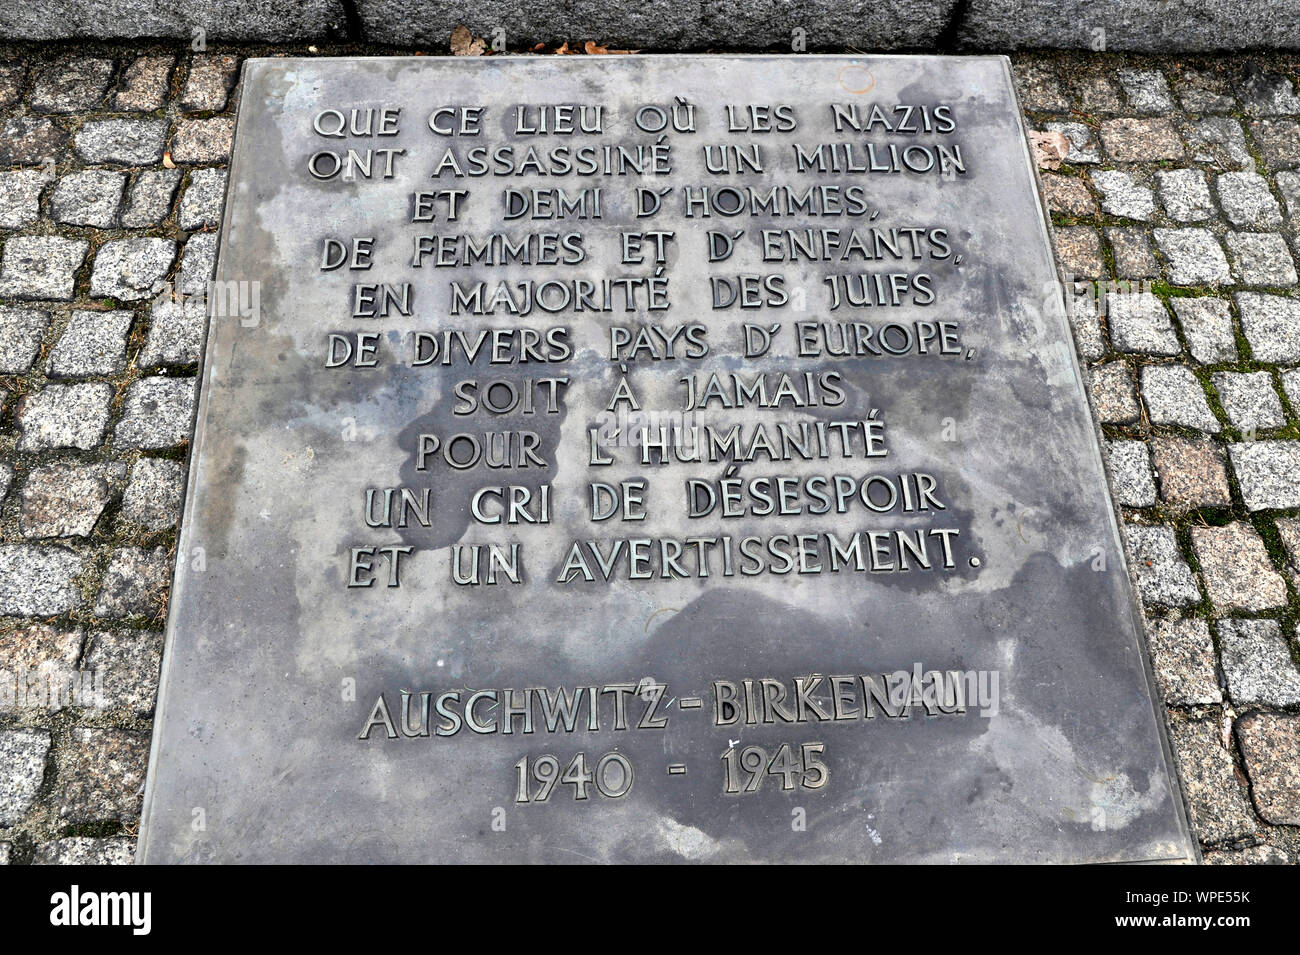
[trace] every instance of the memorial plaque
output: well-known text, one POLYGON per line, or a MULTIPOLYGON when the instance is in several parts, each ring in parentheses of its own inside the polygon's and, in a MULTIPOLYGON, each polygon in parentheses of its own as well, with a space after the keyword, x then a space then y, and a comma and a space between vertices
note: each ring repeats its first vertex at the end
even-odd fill
POLYGON ((1134 603, 1005 58, 607 56, 249 60, 245 67, 187 503, 180 539, 141 843, 143 861, 657 862, 1138 861, 1195 858, 1145 663, 1134 603))

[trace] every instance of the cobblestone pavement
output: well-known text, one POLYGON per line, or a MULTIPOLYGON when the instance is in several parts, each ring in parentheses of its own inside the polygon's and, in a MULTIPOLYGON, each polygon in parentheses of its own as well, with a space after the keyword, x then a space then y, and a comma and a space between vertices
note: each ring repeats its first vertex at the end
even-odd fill
MULTIPOLYGON (((1281 58, 1194 60, 1048 55, 1013 59, 1030 126, 1068 137, 1065 164, 1043 174, 1062 267, 1074 276, 1076 342, 1087 371, 1140 597, 1148 619, 1148 642, 1196 832, 1210 862, 1296 862, 1300 853, 1300 688, 1296 626, 1300 611, 1300 308, 1295 255, 1300 253, 1300 99, 1296 62, 1281 58)), ((131 861, 142 794, 170 578, 195 402, 204 313, 168 293, 201 289, 212 272, 232 132, 237 68, 244 51, 192 53, 185 47, 0 47, 0 671, 8 671, 0 702, 0 862, 131 861)))
POLYGON ((1300 97, 1296 90, 1297 62, 1281 58, 1192 60, 1048 55, 1013 58, 1022 105, 1034 130, 1065 135, 1069 151, 1058 170, 1041 169, 1061 267, 1068 276, 1076 343, 1101 429, 1114 498, 1121 511, 1130 565, 1147 620, 1147 641, 1193 823, 1208 862, 1297 862, 1300 828, 1300 683, 1296 637, 1300 556, 1300 312, 1295 255, 1300 251, 1300 97))

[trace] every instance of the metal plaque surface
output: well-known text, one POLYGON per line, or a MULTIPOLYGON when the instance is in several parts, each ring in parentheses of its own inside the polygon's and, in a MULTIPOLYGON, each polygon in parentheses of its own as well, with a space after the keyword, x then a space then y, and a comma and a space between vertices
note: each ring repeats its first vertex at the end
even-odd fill
POLYGON ((251 60, 245 66, 186 507, 180 538, 141 841, 142 861, 662 862, 1133 861, 1195 858, 1151 690, 1134 605, 1006 59, 926 57, 492 57, 251 60))

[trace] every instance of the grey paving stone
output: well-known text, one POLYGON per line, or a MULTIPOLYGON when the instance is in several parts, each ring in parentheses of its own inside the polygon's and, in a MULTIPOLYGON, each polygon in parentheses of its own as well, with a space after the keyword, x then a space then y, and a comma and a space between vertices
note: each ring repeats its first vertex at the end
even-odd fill
POLYGON ((98 616, 108 618, 126 618, 140 616, 153 618, 159 616, 165 607, 166 592, 170 581, 171 562, 164 547, 148 550, 137 547, 126 547, 114 550, 95 602, 93 612, 98 616))
POLYGON ((1181 222, 1194 222, 1212 218, 1215 210, 1204 172, 1194 169, 1157 170, 1155 176, 1162 206, 1171 219, 1181 222))
POLYGON ((72 299, 75 286, 75 274, 84 261, 89 248, 88 241, 55 236, 16 236, 7 240, 0 263, 0 296, 19 299, 64 301, 72 299))
POLYGON ((1071 71, 1070 82, 1084 112, 1097 114, 1116 113, 1122 110, 1119 85, 1113 80, 1109 71, 1085 70, 1071 71))
POLYGON ((1224 410, 1233 426, 1242 432, 1266 428, 1276 428, 1285 425, 1286 417, 1279 398, 1274 388, 1272 376, 1269 372, 1238 373, 1234 372, 1220 372, 1213 375, 1212 380, 1224 410))
POLYGON ((63 448, 93 449, 102 442, 109 416, 113 387, 105 383, 78 383, 74 384, 51 384, 26 398, 19 412, 18 422, 23 435, 18 446, 24 451, 63 448))
POLYGON ((45 758, 51 744, 50 732, 42 729, 0 729, 0 826, 11 827, 19 824, 34 804, 44 776, 45 758))
POLYGON ((1172 356, 1180 354, 1181 347, 1164 303, 1154 294, 1147 292, 1111 292, 1106 295, 1106 314, 1112 342, 1118 351, 1172 356))
POLYGON ((1117 71, 1117 76, 1124 89, 1129 106, 1135 113, 1153 115, 1163 114, 1175 109, 1166 77, 1158 70, 1140 70, 1129 68, 1122 68, 1117 71))
MULTIPOLYGON (((2 503, 7 495, 12 483, 13 473, 12 467, 8 464, 0 463, 0 503, 2 503)), ((3 399, 0 395, 0 408, 3 408, 3 399)))
POLYGON ((1013 64, 1013 76, 1021 105, 1027 111, 1060 113, 1069 111, 1070 104, 1054 64, 1029 61, 1018 61, 1013 64))
POLYGON ((219 225, 223 209, 226 180, 226 171, 219 169, 198 169, 191 174, 189 184, 182 197, 178 218, 180 228, 190 231, 219 225))
MULTIPOLYGON (((518 22, 510 41, 526 46, 574 31, 598 30, 604 42, 623 48, 643 44, 646 48, 681 43, 680 37, 695 35, 702 46, 759 45, 778 44, 789 47, 792 26, 805 28, 809 36, 835 36, 838 42, 858 49, 931 47, 948 22, 952 6, 946 4, 897 7, 811 7, 791 19, 784 8, 743 4, 714 7, 646 2, 629 15, 629 9, 575 4, 560 14, 560 7, 541 18, 523 15, 527 8, 504 6, 500 9, 501 22, 518 22)), ((457 8, 437 8, 410 0, 377 0, 358 5, 364 34, 375 42, 418 44, 425 48, 445 48, 452 29, 462 21, 490 37, 489 21, 466 17, 457 8)), ((983 11, 1003 22, 992 24, 967 21, 966 25, 984 34, 976 42, 981 48, 1012 49, 1005 30, 1009 24, 1014 36, 1026 22, 1037 26, 1043 18, 1039 9, 1027 16, 1019 7, 983 11)), ((1040 48, 1059 47, 1062 43, 1036 38, 1026 45, 1040 48)), ((964 30, 958 43, 972 42, 964 30)), ((1086 46, 1088 32, 1080 30, 1086 46)))
POLYGON ((1250 292, 1242 292, 1235 295, 1243 332, 1251 348, 1252 355, 1257 361, 1272 362, 1300 362, 1300 301, 1287 297, 1250 292))
POLYGON ((120 519, 151 531, 159 531, 176 526, 179 521, 185 478, 184 467, 178 462, 162 459, 141 457, 133 465, 130 481, 123 497, 120 519))
POLYGON ((9 865, 12 851, 12 843, 7 841, 0 842, 0 865, 9 865))
POLYGON ((1254 170, 1254 161, 1248 149, 1243 129, 1235 118, 1221 116, 1204 118, 1186 123, 1184 129, 1192 159, 1196 162, 1211 164, 1222 170, 1254 170))
POLYGON ((126 208, 122 215, 121 224, 128 228, 141 228, 155 225, 163 221, 170 212, 175 194, 183 173, 178 169, 149 169, 139 173, 130 191, 126 208))
POLYGON ((1048 208, 1051 213, 1074 217, 1089 217, 1097 214, 1098 206, 1087 186, 1080 178, 1042 171, 1040 178, 1048 208))
POLYGON ((1101 154, 1092 130, 1083 123, 1052 121, 1044 124, 1044 130, 1051 132, 1059 132, 1065 135, 1070 143, 1070 149, 1066 157, 1066 162, 1073 165, 1096 164, 1101 162, 1101 154))
POLYGON ((1264 229, 1280 226, 1282 222, 1281 211, 1264 177, 1254 172, 1229 172, 1218 175, 1216 183, 1220 205, 1227 219, 1237 228, 1253 228, 1264 229))
POLYGON ((1230 233, 1225 237, 1233 262, 1235 272, 1241 284, 1263 286, 1282 286, 1296 284, 1297 276, 1294 261, 1283 237, 1276 233, 1230 233))
MULTIPOLYGON (((65 40, 70 36, 90 36, 105 39, 136 39, 143 37, 182 39, 186 47, 195 40, 194 27, 202 26, 208 47, 219 41, 249 41, 264 44, 288 40, 310 42, 329 36, 343 36, 343 6, 333 0, 218 0, 211 2, 136 3, 131 0, 98 0, 94 3, 58 6, 12 5, 6 9, 6 36, 15 40, 65 40), (66 11, 63 16, 52 15, 52 11, 66 11)), ((463 21, 479 25, 460 10, 436 10, 420 4, 404 9, 365 10, 375 30, 388 31, 394 42, 428 44, 427 49, 445 49, 452 28, 463 21), (401 17, 405 25, 399 27, 393 17, 401 17)), ((857 46, 876 46, 898 34, 904 46, 920 46, 932 41, 943 25, 943 8, 933 12, 917 9, 918 17, 874 16, 870 28, 842 39, 857 46)), ((670 11, 655 10, 656 16, 644 26, 666 41, 689 26, 701 27, 698 11, 685 18, 670 11)), ((522 8, 501 8, 501 17, 521 17, 522 8)), ((518 42, 536 43, 512 28, 511 46, 518 42)), ((548 39, 552 35, 547 27, 537 40, 548 39)), ((856 18, 842 24, 852 29, 858 22, 856 18)), ((735 21, 729 19, 722 26, 732 30, 735 21)), ((568 20, 548 21, 552 27, 568 20)))
POLYGON ((1207 624, 1202 618, 1168 620, 1155 619, 1148 626, 1148 638, 1153 670, 1161 696, 1168 706, 1201 706, 1222 703, 1222 693, 1217 680, 1215 652, 1207 624))
POLYGON ((1172 304, 1192 356, 1200 363, 1207 364, 1236 361, 1237 355, 1234 330, 1228 304, 1225 300, 1216 298, 1187 298, 1180 297, 1172 299, 1172 304))
POLYGON ((1186 154, 1176 129, 1169 119, 1161 117, 1148 119, 1128 118, 1107 120, 1102 123, 1100 136, 1106 151, 1112 159, 1118 162, 1150 162, 1165 159, 1180 159, 1186 154))
POLYGON ((122 310, 106 311, 77 310, 72 312, 65 330, 52 350, 47 370, 49 375, 57 377, 83 377, 115 374, 126 368, 126 350, 127 338, 133 317, 131 312, 122 310))
POLYGON ((1117 503, 1124 507, 1139 508, 1153 506, 1156 502, 1156 489, 1148 450, 1144 442, 1123 440, 1106 442, 1106 463, 1111 482, 1112 492, 1117 503))
POLYGON ((169 77, 174 60, 171 56, 149 56, 137 57, 124 69, 120 88, 113 98, 113 108, 118 111, 152 112, 161 109, 166 103, 169 77))
POLYGON ((19 116, 6 119, 0 125, 0 165, 37 165, 56 158, 68 134, 63 127, 49 118, 30 116, 19 116))
POLYGON ((1238 841, 1251 836, 1260 828, 1236 774, 1231 752, 1221 742, 1217 720, 1195 720, 1171 713, 1169 717, 1170 740, 1178 763, 1185 796, 1188 802, 1194 829, 1203 843, 1214 844, 1238 841))
POLYGON ((1226 506, 1232 503, 1223 451, 1209 439, 1192 439, 1176 437, 1156 437, 1151 440, 1153 462, 1159 481, 1162 499, 1169 504, 1190 507, 1226 506))
POLYGON ((161 161, 169 123, 163 119, 106 119, 86 121, 77 132, 74 142, 75 153, 85 162, 95 164, 115 164, 129 166, 151 165, 161 161))
POLYGON ((1229 445, 1229 456, 1246 508, 1251 511, 1300 507, 1300 441, 1254 441, 1229 445))
POLYGON ((1225 618, 1215 622, 1222 653, 1222 663, 1229 693, 1234 702, 1241 706, 1255 704, 1282 707, 1300 703, 1300 674, 1292 660, 1278 621, 1271 619, 1247 619, 1225 618))
POLYGON ((181 300, 165 296, 155 301, 151 311, 151 323, 147 339, 139 360, 141 368, 153 368, 161 365, 190 364, 199 362, 204 332, 208 321, 204 300, 192 297, 181 300))
POLYGON ((1063 270, 1069 274, 1082 279, 1093 279, 1106 275, 1106 267, 1101 255, 1100 237, 1095 229, 1085 226, 1054 228, 1057 256, 1063 270))
POLYGON ((234 119, 229 117, 217 117, 208 119, 187 119, 180 122, 172 144, 172 158, 180 163, 216 163, 228 161, 233 139, 234 119))
POLYGON ((176 243, 166 238, 142 238, 115 239, 103 244, 97 253, 91 278, 90 290, 91 296, 111 298, 124 301, 137 301, 151 297, 163 289, 164 280, 176 257, 176 243))
POLYGON ((57 627, 39 623, 21 623, 9 631, 0 633, 0 659, 4 660, 3 668, 15 672, 20 669, 32 672, 57 670, 69 671, 75 668, 80 655, 84 632, 78 628, 57 627))
POLYGON ((1149 526, 1125 524, 1126 548, 1129 564, 1135 574, 1138 593, 1145 604, 1162 607, 1181 607, 1192 606, 1200 602, 1201 596, 1195 577, 1179 550, 1174 529, 1167 526, 1149 526))
POLYGON ((1294 220, 1300 212, 1300 173, 1289 171, 1281 171, 1275 177, 1275 181, 1286 205, 1287 214, 1294 220))
POLYGON ((1086 361, 1094 361, 1103 357, 1108 349, 1101 323, 1101 307, 1094 288, 1088 283, 1066 283, 1067 318, 1070 322, 1079 356, 1086 361))
POLYGON ((1156 228, 1153 233, 1157 245, 1168 264, 1168 274, 1170 282, 1176 285, 1188 285, 1215 284, 1229 281, 1231 277, 1229 267, 1222 249, 1211 232, 1203 228, 1163 229, 1156 228))
POLYGON ((51 313, 42 310, 0 306, 0 374, 23 375, 30 369, 40 348, 43 336, 51 321, 51 313))
POLYGON ((219 239, 218 232, 193 233, 185 242, 181 265, 181 272, 179 288, 183 296, 194 296, 206 302, 208 284, 214 276, 219 239))
POLYGON ((1238 92, 1246 113, 1254 115, 1277 115, 1300 112, 1300 100, 1290 79, 1280 73, 1248 68, 1238 92))
POLYGON ((64 176, 56 184, 51 194, 49 205, 50 216, 57 223, 108 228, 116 223, 126 183, 126 173, 101 170, 89 170, 64 176))
POLYGON ((1177 425, 1217 434, 1221 427, 1210 408, 1201 384, 1189 369, 1181 365, 1145 366, 1141 372, 1141 390, 1151 422, 1158 425, 1177 425))
POLYGON ((6 108, 18 102, 21 97, 27 72, 26 66, 23 62, 7 61, 0 64, 0 108, 6 108))
POLYGON ((111 708, 129 710, 138 715, 147 715, 153 711, 157 692, 162 646, 162 635, 145 631, 117 632, 97 631, 91 634, 86 660, 86 669, 103 674, 106 705, 111 708))
POLYGON ((220 111, 225 107, 230 89, 234 83, 238 68, 238 56, 219 54, 200 54, 190 58, 190 70, 180 100, 181 107, 187 111, 220 111))
POLYGON ((0 640, 0 648, 4 653, 0 674, 1 699, 0 712, 9 711, 20 721, 38 725, 52 715, 71 707, 92 706, 97 702, 95 682, 76 666, 83 642, 81 629, 57 628, 40 624, 28 624, 24 622, 0 640))
POLYGON ((21 170, 0 173, 0 228, 17 229, 32 224, 40 217, 40 195, 46 183, 50 181, 50 175, 42 170, 21 170))
POLYGON ((1178 96, 1180 104, 1185 111, 1197 114, 1212 113, 1227 113, 1235 111, 1237 107, 1235 99, 1230 95, 1231 87, 1219 74, 1206 70, 1183 69, 1180 73, 1178 88, 1178 96))
POLYGON ((1300 411, 1300 369, 1283 370, 1280 375, 1285 396, 1291 405, 1293 411, 1300 411))
POLYGON ((82 569, 82 559, 72 551, 63 547, 32 545, 0 545, 0 616, 53 616, 75 609, 80 599, 74 581, 82 569))
POLYGON ((1155 203, 1151 189, 1137 181, 1131 173, 1112 170, 1099 170, 1092 173, 1092 180, 1100 193, 1102 210, 1111 215, 1143 221, 1148 220, 1155 211, 1155 203))
POLYGON ((134 730, 75 727, 70 732, 69 745, 60 747, 56 752, 57 785, 54 797, 60 819, 73 824, 105 821, 127 821, 135 819, 139 814, 148 753, 149 735, 134 730))
POLYGON ((1123 362, 1112 362, 1090 368, 1090 392, 1100 421, 1104 424, 1129 424, 1137 421, 1140 415, 1136 394, 1136 384, 1132 370, 1123 362))
POLYGON ((114 441, 117 448, 163 449, 173 447, 189 440, 191 431, 197 380, 193 378, 144 377, 134 382, 127 391, 123 414, 117 426, 114 441))
POLYGON ((32 109, 39 112, 69 113, 90 109, 100 104, 107 90, 113 68, 112 59, 81 57, 71 60, 51 63, 36 72, 29 102, 32 109))
POLYGON ((22 490, 19 526, 21 533, 27 538, 86 537, 92 532, 104 509, 114 497, 114 487, 125 475, 125 465, 117 462, 105 462, 86 465, 68 464, 43 465, 33 468, 22 490))
POLYGON ((1293 826, 1300 825, 1300 716, 1283 714, 1259 714, 1249 715, 1237 723, 1237 734, 1257 811, 1266 821, 1279 825, 1293 826))
POLYGON ((1234 522, 1221 527, 1195 525, 1192 529, 1192 540, 1207 594, 1217 610, 1224 612, 1237 610, 1257 612, 1286 606, 1287 594, 1284 578, 1273 567, 1264 543, 1254 528, 1242 522, 1234 522))
POLYGON ((50 842, 35 845, 33 863, 39 865, 132 865, 135 853, 135 840, 129 837, 118 836, 103 838, 81 837, 69 837, 50 842))
POLYGON ((1122 280, 1138 280, 1159 278, 1160 268, 1151 249, 1150 242, 1142 229, 1137 227, 1107 227, 1105 231, 1113 253, 1116 276, 1122 280))
POLYGON ((1256 120, 1250 124, 1251 136, 1257 145, 1266 164, 1273 169, 1293 167, 1300 163, 1300 125, 1293 119, 1268 119, 1256 120))
POLYGON ((1289 865, 1291 860, 1286 851, 1274 846, 1266 845, 1256 845, 1237 850, 1229 849, 1207 851, 1203 853, 1203 864, 1220 866, 1231 865, 1289 865))

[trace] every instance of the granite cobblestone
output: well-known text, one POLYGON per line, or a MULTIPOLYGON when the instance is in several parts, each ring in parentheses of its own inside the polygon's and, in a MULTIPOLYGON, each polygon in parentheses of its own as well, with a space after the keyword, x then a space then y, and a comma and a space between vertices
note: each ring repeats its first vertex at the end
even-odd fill
POLYGON ((1015 70, 1051 64, 1064 82, 1051 110, 1024 103, 1032 127, 1068 132, 1073 148, 1046 191, 1061 268, 1073 279, 1071 320, 1103 439, 1115 503, 1122 510, 1129 563, 1147 621, 1148 647, 1193 823, 1211 864, 1300 862, 1300 671, 1295 620, 1300 612, 1300 280, 1300 105, 1294 64, 1282 61, 1261 70, 1254 61, 1079 60, 1057 63, 1053 54, 1026 54, 1013 60, 1015 70), (1106 283, 1133 280, 1135 290, 1106 294, 1106 283), (1105 308, 1076 307, 1101 298, 1105 308))
POLYGON ((45 682, 28 683, 25 706, 0 703, 0 862, 130 864, 162 652, 162 623, 182 502, 199 352, 207 317, 200 300, 173 301, 162 292, 184 286, 199 293, 212 272, 241 55, 143 46, 87 56, 32 48, 15 68, 0 54, 0 661, 0 671, 19 667, 45 682))
MULTIPOLYGON (((1043 172, 1059 263, 1078 283, 1141 280, 1139 294, 1104 296, 1105 308, 1070 313, 1123 521, 1129 564, 1146 617, 1153 669, 1198 836, 1211 863, 1300 859, 1295 619, 1300 613, 1300 300, 1294 256, 1300 253, 1300 104, 1292 63, 1267 56, 1268 69, 1228 74, 1214 61, 1100 56, 1059 63, 1048 53, 1014 57, 1029 128, 1062 131, 1071 144, 1062 169, 1043 172)), ((173 301, 165 290, 201 291, 211 273, 233 131, 240 54, 142 44, 101 55, 31 47, 14 66, 0 56, 0 652, 38 664, 108 671, 106 710, 70 705, 0 716, 0 793, 0 847, 22 862, 130 862, 161 650, 161 624, 180 515, 204 315, 193 299, 173 301), (95 836, 67 835, 67 825, 93 825, 95 836)))

